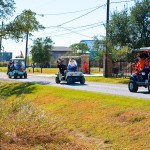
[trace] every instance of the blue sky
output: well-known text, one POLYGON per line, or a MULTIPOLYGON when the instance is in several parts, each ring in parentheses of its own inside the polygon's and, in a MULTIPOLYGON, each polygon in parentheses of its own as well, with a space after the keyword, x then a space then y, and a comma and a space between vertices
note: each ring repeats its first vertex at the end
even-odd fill
MULTIPOLYGON (((14 17, 21 13, 22 11, 26 9, 26 10, 30 9, 36 13, 38 21, 44 26, 47 27, 44 31, 34 32, 33 35, 32 39, 35 39, 39 37, 47 37, 45 36, 51 37, 51 38, 55 44, 53 45, 56 46, 70 46, 71 44, 78 43, 82 40, 92 40, 93 36, 100 35, 105 36, 105 29, 103 25, 102 24, 106 22, 106 6, 107 0, 44 0, 40 1, 34 0, 15 0, 16 5, 16 12, 14 13, 14 17)), ((3 40, 4 51, 13 52, 13 57, 20 55, 21 50, 24 54, 25 52, 25 41, 17 43, 11 40, 3 40)), ((120 11, 121 10, 126 6, 130 7, 135 3, 131 0, 110 0, 110 13, 111 13, 116 10, 120 11), (116 3, 116 2, 120 2, 121 3, 116 3), (125 1, 130 1, 128 2, 125 1)), ((31 47, 33 41, 29 40, 29 45, 28 47, 30 51, 30 45, 31 47)), ((10 20, 14 18, 12 16, 12 18, 10 20)))

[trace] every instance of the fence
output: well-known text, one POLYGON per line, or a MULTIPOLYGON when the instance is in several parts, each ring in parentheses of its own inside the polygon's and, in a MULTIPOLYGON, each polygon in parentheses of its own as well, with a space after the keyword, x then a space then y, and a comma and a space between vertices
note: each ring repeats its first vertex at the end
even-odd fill
POLYGON ((124 62, 121 61, 117 62, 113 62, 112 75, 112 76, 117 77, 126 77, 130 76, 133 72, 134 69, 132 65, 132 62, 124 62))

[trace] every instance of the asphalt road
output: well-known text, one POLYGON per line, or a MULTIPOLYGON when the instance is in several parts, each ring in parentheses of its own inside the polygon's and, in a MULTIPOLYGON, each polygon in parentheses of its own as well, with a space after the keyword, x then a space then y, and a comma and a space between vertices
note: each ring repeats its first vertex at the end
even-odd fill
POLYGON ((149 94, 148 89, 143 87, 139 87, 139 89, 137 93, 133 93, 129 92, 128 87, 128 85, 120 84, 110 84, 106 83, 92 82, 85 82, 85 85, 81 85, 80 83, 72 84, 73 85, 68 85, 64 82, 60 84, 56 84, 55 82, 55 78, 54 76, 42 75, 28 75, 28 78, 26 79, 9 79, 6 74, 7 73, 1 73, 0 71, 0 80, 6 80, 14 82, 30 82, 44 85, 55 86, 59 87, 72 89, 79 90, 89 91, 103 93, 124 96, 128 96, 137 98, 150 100, 150 92, 149 94))

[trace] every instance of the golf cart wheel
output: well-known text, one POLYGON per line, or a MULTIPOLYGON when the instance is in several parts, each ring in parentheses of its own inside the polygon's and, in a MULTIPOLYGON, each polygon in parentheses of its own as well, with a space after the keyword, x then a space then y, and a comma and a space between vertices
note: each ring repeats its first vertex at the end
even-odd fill
POLYGON ((130 92, 137 92, 138 90, 138 86, 135 81, 131 80, 130 79, 128 86, 130 92))
POLYGON ((18 75, 17 73, 14 73, 14 79, 17 79, 18 75))
POLYGON ((24 73, 24 77, 26 80, 27 76, 27 73, 24 73))
POLYGON ((85 84, 85 79, 86 78, 82 77, 80 79, 80 84, 85 84))
POLYGON ((72 78, 70 77, 68 77, 67 80, 67 84, 72 84, 73 82, 72 78))
POLYGON ((57 77, 56 76, 55 81, 58 85, 60 82, 59 78, 57 77))
POLYGON ((12 77, 9 73, 8 76, 10 79, 12 77))

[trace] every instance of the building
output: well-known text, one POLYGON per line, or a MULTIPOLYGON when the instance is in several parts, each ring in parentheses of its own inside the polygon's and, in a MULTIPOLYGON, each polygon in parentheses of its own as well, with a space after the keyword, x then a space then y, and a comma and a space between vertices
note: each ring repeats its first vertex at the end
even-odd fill
POLYGON ((95 40, 81 40, 80 43, 83 43, 87 45, 89 49, 90 60, 92 60, 93 56, 96 55, 97 55, 97 51, 94 50, 94 46, 95 40))
POLYGON ((1 52, 0 55, 0 60, 1 62, 10 61, 12 58, 12 52, 1 52))
POLYGON ((95 40, 81 40, 80 43, 83 43, 87 45, 89 49, 89 51, 92 51, 94 46, 95 40))
POLYGON ((56 62, 60 56, 65 56, 74 54, 73 53, 73 52, 69 47, 61 46, 54 46, 51 51, 52 53, 52 59, 50 63, 51 68, 52 67, 55 67, 56 66, 56 62))

